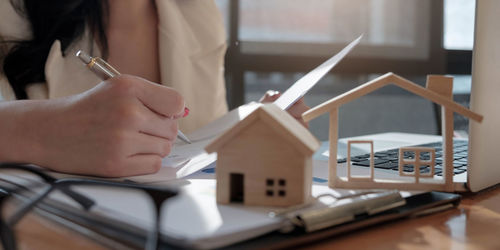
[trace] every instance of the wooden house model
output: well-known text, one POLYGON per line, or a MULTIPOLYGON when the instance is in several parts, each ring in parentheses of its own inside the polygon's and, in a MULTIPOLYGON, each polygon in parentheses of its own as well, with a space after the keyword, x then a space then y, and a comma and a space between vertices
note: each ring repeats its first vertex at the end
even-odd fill
MULTIPOLYGON (((452 100, 453 77, 430 75, 427 78, 427 86, 423 87, 397 75, 392 73, 388 73, 377 78, 323 103, 311 109, 303 114, 303 118, 307 122, 327 112, 329 113, 329 184, 330 188, 382 188, 412 190, 432 190, 453 191, 453 113, 455 112, 476 121, 481 122, 483 117, 460 105, 452 100), (404 174, 402 170, 404 164, 413 164, 415 169, 420 169, 421 166, 426 166, 431 165, 431 173, 424 176, 420 174, 419 170, 415 171, 411 174, 415 181, 412 183, 391 181, 379 179, 375 179, 373 173, 373 143, 369 141, 355 141, 348 143, 365 143, 372 144, 370 171, 369 177, 356 177, 354 178, 350 176, 350 153, 348 153, 347 172, 347 176, 340 178, 337 173, 338 118, 338 109, 343 105, 389 84, 393 84, 410 92, 440 105, 442 117, 441 130, 443 134, 443 174, 444 182, 440 183, 419 183, 420 178, 432 177, 434 173, 434 156, 428 161, 421 161, 418 156, 410 162, 403 160, 402 153, 411 151, 416 155, 420 155, 420 151, 426 153, 433 155, 433 148, 400 148, 399 163, 399 174, 402 176, 409 176, 408 174, 404 174)), ((350 151, 350 145, 347 150, 350 151)))
POLYGON ((273 206, 289 206, 304 203, 311 199, 312 173, 312 156, 319 146, 317 139, 303 126, 285 111, 273 104, 264 104, 204 148, 208 153, 217 152, 217 166, 216 170, 217 188, 216 194, 218 203, 240 203, 246 205, 273 206))

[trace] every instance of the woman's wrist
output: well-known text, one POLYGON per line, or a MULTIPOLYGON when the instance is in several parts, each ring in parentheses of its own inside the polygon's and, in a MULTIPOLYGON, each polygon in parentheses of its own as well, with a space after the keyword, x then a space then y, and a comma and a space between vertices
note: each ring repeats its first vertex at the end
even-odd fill
POLYGON ((51 118, 49 114, 51 104, 49 100, 23 100, 19 101, 0 102, 0 120, 2 121, 0 125, 0 161, 9 162, 39 163, 40 157, 43 153, 43 145, 40 133, 43 133, 41 127, 46 126, 46 124, 51 118))

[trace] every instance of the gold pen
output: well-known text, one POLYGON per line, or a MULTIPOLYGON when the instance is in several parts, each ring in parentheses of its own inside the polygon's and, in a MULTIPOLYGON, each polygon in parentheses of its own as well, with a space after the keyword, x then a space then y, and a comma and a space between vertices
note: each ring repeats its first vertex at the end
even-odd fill
MULTIPOLYGON (((121 75, 118 71, 101 58, 97 57, 92 57, 80 50, 75 54, 83 63, 87 65, 89 69, 97 75, 100 79, 104 80, 121 75)), ((182 133, 179 129, 178 132, 177 137, 181 140, 189 144, 193 143, 187 138, 187 136, 182 133)), ((187 114, 187 109, 186 112, 187 114)))

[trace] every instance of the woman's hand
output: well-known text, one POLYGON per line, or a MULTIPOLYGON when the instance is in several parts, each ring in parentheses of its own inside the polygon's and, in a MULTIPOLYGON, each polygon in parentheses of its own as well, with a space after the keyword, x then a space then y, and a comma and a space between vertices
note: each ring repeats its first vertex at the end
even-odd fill
MULTIPOLYGON (((43 101, 25 101, 24 112, 18 113, 24 115, 14 138, 25 141, 20 143, 25 148, 18 148, 21 152, 14 161, 29 162, 62 172, 110 177, 116 177, 154 173, 160 169, 162 158, 168 155, 176 138, 178 127, 176 119, 170 117, 180 117, 184 111, 184 101, 181 95, 173 89, 149 82, 141 78, 129 76, 120 76, 101 83, 92 89, 81 94, 65 98, 43 101)), ((11 112, 12 116, 16 117, 16 112, 11 112)))
MULTIPOLYGON (((287 110, 287 112, 291 115, 305 127, 308 128, 308 123, 305 122, 302 117, 302 114, 306 111, 310 109, 305 103, 303 97, 300 99, 287 110)), ((281 95, 282 94, 277 91, 270 90, 266 92, 266 93, 259 101, 259 102, 264 103, 273 102, 278 99, 281 95)))

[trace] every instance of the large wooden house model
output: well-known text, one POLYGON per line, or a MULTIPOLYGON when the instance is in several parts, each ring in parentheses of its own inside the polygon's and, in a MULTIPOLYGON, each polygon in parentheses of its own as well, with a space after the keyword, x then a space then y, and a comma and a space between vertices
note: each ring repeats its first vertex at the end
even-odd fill
POLYGON ((453 101, 452 96, 453 78, 448 76, 430 75, 427 78, 427 86, 423 87, 404 78, 392 73, 388 73, 377 78, 347 92, 333 98, 311 109, 303 114, 303 118, 307 122, 323 114, 328 112, 330 117, 329 138, 329 186, 332 188, 349 188, 353 189, 366 188, 370 189, 374 188, 430 190, 452 191, 455 189, 453 185, 453 112, 457 113, 478 122, 482 121, 483 117, 453 101), (373 161, 373 143, 370 141, 355 141, 348 143, 366 143, 371 144, 371 153, 370 174, 368 177, 354 178, 350 175, 350 153, 348 153, 347 170, 347 176, 340 178, 337 173, 338 119, 338 111, 341 106, 345 104, 390 84, 392 84, 431 101, 441 106, 443 142, 443 172, 444 182, 438 183, 420 183, 420 178, 432 178, 434 174, 434 156, 432 156, 430 161, 421 161, 418 156, 410 162, 406 162, 401 155, 405 152, 412 152, 416 155, 420 155, 421 152, 433 155, 433 148, 400 148, 399 163, 399 174, 402 176, 410 176, 403 173, 402 169, 405 163, 415 165, 414 169, 418 169, 422 166, 431 165, 431 173, 422 176, 418 170, 413 172, 414 181, 409 183, 407 182, 397 182, 374 178, 373 170, 374 166, 373 161))
POLYGON ((208 145, 205 149, 208 153, 217 152, 217 167, 216 171, 217 187, 217 202, 222 204, 239 203, 246 205, 273 206, 289 206, 304 203, 311 199, 312 173, 312 155, 320 145, 316 138, 304 127, 285 111, 273 104, 264 104, 208 145))

